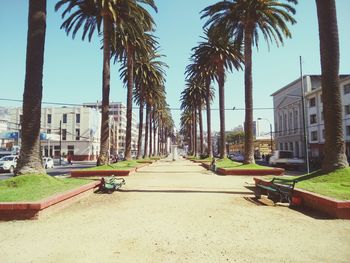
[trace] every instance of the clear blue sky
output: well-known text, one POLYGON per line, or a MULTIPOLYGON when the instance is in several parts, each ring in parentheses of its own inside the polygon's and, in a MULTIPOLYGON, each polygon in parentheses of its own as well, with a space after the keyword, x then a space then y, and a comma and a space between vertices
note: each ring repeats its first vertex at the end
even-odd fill
MULTIPOLYGON (((54 102, 74 103, 93 102, 101 99, 102 63, 102 52, 100 48, 100 40, 96 35, 91 43, 87 41, 82 41, 79 35, 73 40, 65 35, 64 31, 59 29, 62 22, 60 14, 54 12, 55 0, 48 0, 48 11, 44 69, 44 83, 43 101, 54 102)), ((253 59, 254 102, 254 108, 272 108, 272 99, 270 94, 299 77, 299 56, 303 56, 303 68, 304 74, 320 74, 320 65, 318 31, 315 0, 301 0, 297 7, 296 19, 299 23, 290 27, 293 35, 293 39, 286 39, 283 47, 277 47, 273 44, 269 52, 261 37, 259 51, 254 50, 253 59)), ((168 64, 166 88, 167 92, 167 100, 171 108, 179 108, 179 98, 184 86, 184 73, 192 49, 200 40, 204 21, 200 20, 200 10, 218 1, 208 0, 187 0, 167 1, 155 0, 158 7, 158 13, 154 14, 157 25, 156 34, 159 38, 162 53, 167 56, 164 60, 168 64)), ((1 34, 0 63, 0 98, 22 99, 24 83, 28 4, 26 0, 3 1, 0 13, 0 30, 1 34)), ((340 74, 350 73, 350 41, 349 22, 350 0, 337 0, 338 25, 340 38, 340 74)), ((226 89, 226 108, 244 108, 244 85, 243 72, 235 72, 227 76, 226 89)), ((120 81, 118 72, 119 66, 115 64, 112 68, 111 83, 111 100, 125 102, 126 98, 125 89, 120 81)), ((226 126, 228 130, 242 124, 244 120, 244 110, 226 111, 226 126)), ((273 123, 272 110, 254 110, 254 119, 260 117, 269 119, 273 123)), ((219 130, 219 122, 218 111, 213 111, 213 130, 219 130)), ((20 106, 20 103, 0 101, 0 106, 20 106)), ((177 127, 179 122, 179 111, 174 109, 172 113, 177 127)), ((265 131, 269 131, 267 122, 260 121, 260 128, 265 131)), ((218 109, 218 102, 216 98, 213 107, 218 109)))

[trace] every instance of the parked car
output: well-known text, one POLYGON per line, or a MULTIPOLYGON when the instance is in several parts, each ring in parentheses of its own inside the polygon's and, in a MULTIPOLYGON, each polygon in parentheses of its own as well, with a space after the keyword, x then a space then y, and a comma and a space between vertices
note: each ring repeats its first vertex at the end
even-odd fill
POLYGON ((15 168, 16 168, 17 164, 18 156, 16 155, 11 155, 3 157, 0 160, 0 171, 4 172, 5 171, 9 171, 7 172, 13 173, 15 168))
POLYGON ((229 155, 229 159, 231 159, 231 160, 240 162, 244 161, 244 156, 242 154, 238 153, 232 153, 229 155))
MULTIPOLYGON (((60 157, 54 157, 53 159, 54 165, 60 165, 60 157)), ((66 158, 61 157, 61 165, 68 165, 68 162, 66 158)))
POLYGON ((45 168, 46 169, 53 168, 54 166, 54 160, 50 157, 44 157, 43 160, 43 164, 45 168))
POLYGON ((282 150, 275 150, 273 154, 269 159, 269 164, 272 166, 278 166, 288 168, 299 168, 303 166, 304 164, 304 160, 302 159, 295 158, 293 153, 292 151, 282 150))

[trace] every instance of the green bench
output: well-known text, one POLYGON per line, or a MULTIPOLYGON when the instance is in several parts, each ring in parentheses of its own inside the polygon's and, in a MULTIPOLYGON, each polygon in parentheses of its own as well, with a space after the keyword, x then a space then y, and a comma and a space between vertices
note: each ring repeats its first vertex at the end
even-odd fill
POLYGON ((258 182, 256 185, 255 192, 255 197, 259 199, 260 199, 263 192, 267 193, 267 197, 275 203, 279 202, 284 203, 289 203, 290 206, 292 202, 292 195, 296 180, 281 179, 275 177, 266 185, 263 184, 258 182))
POLYGON ((125 180, 122 178, 118 178, 113 175, 109 178, 106 178, 102 177, 101 179, 101 183, 99 189, 99 191, 108 193, 112 193, 112 192, 117 190, 122 187, 125 183, 125 180))

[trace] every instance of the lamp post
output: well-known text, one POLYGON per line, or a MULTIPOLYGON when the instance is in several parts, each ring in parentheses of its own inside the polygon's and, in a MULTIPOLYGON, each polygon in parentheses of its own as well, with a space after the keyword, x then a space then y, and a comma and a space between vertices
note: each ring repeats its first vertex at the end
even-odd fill
POLYGON ((270 129, 270 140, 271 148, 270 146, 271 150, 271 155, 273 152, 273 142, 272 129, 272 125, 270 121, 268 119, 264 118, 258 118, 258 120, 265 120, 269 123, 270 129))
POLYGON ((60 120, 59 130, 60 138, 60 144, 59 142, 60 146, 60 155, 59 163, 60 167, 62 163, 61 164, 62 154, 62 120, 60 120))

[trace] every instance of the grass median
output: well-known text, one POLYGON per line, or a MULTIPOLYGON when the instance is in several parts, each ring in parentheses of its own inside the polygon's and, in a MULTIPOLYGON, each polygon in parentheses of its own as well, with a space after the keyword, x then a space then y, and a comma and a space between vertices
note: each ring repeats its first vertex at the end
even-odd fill
MULTIPOLYGON (((294 176, 278 177, 281 179, 287 179, 285 180, 295 179, 297 182, 295 186, 296 188, 303 189, 307 191, 319 194, 340 200, 350 200, 350 167, 341 169, 325 174, 320 171, 316 171, 312 173, 300 176, 294 176)), ((273 177, 267 177, 263 179, 272 180, 273 177)))
POLYGON ((0 202, 30 201, 36 201, 76 188, 91 182, 91 180, 70 178, 58 178, 52 177, 48 175, 37 175, 33 174, 31 175, 27 175, 19 176, 4 180, 0 181, 0 202))
POLYGON ((238 162, 233 161, 227 158, 223 158, 225 159, 218 159, 216 163, 217 167, 217 168, 230 169, 253 169, 251 170, 273 169, 272 167, 264 166, 256 164, 245 164, 238 162))
POLYGON ((81 171, 91 171, 110 170, 129 170, 136 167, 140 166, 142 164, 147 162, 146 158, 145 160, 136 160, 122 161, 115 163, 108 164, 100 166, 92 167, 84 169, 78 170, 81 171))

